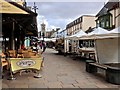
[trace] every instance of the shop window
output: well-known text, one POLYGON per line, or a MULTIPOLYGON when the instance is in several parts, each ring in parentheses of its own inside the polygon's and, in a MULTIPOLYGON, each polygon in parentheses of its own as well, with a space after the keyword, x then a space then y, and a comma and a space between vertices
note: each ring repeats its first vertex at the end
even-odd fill
POLYGON ((105 23, 103 22, 101 22, 101 27, 105 27, 105 23))
POLYGON ((106 27, 109 27, 109 21, 106 21, 106 27))

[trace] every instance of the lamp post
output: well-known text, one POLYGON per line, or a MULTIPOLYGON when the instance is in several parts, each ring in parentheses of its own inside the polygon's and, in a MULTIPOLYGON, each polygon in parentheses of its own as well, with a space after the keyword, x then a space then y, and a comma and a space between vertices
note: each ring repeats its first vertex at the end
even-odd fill
POLYGON ((34 5, 32 9, 33 9, 36 14, 36 12, 37 8, 38 9, 34 1, 34 5))
POLYGON ((59 32, 57 32, 61 29, 60 28, 56 28, 57 35, 57 39, 58 37, 59 32))

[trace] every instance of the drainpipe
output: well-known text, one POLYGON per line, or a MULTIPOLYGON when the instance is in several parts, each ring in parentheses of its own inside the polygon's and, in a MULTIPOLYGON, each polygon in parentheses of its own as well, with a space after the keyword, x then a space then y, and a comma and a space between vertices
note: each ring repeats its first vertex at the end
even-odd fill
POLYGON ((114 10, 114 24, 116 28, 116 17, 115 19, 116 15, 116 7, 114 10))

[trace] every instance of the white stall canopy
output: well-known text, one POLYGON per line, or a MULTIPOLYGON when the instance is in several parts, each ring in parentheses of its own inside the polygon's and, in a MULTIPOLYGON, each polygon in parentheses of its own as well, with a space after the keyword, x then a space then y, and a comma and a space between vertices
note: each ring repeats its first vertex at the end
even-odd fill
POLYGON ((96 27, 98 28, 94 28, 93 31, 94 32, 89 33, 88 36, 95 35, 97 35, 102 34, 100 35, 108 33, 110 31, 107 31, 107 30, 100 27, 96 27))
MULTIPOLYGON (((44 41, 50 41, 55 42, 57 38, 44 38, 44 41)), ((43 40, 43 38, 39 38, 39 41, 43 40)))
POLYGON ((111 31, 105 32, 107 33, 102 34, 98 33, 100 34, 96 34, 94 39, 95 39, 96 46, 97 56, 99 63, 105 64, 110 63, 120 63, 119 60, 120 56, 119 55, 120 48, 119 43, 120 37, 119 33, 120 35, 120 27, 116 28, 111 31))
POLYGON ((94 39, 95 37, 95 39, 99 39, 112 38, 116 38, 120 37, 120 26, 110 31, 107 31, 107 32, 103 34, 99 34, 95 35, 94 39))
POLYGON ((119 58, 120 60, 120 54, 119 56, 120 51, 119 53, 120 49, 119 41, 120 39, 120 27, 118 27, 110 31, 108 31, 99 27, 97 28, 95 28, 94 31, 85 36, 84 36, 79 39, 86 40, 84 39, 91 40, 89 39, 94 40, 95 40, 95 45, 97 60, 100 64, 115 63, 120 63, 119 58))
POLYGON ((120 26, 110 31, 109 32, 113 34, 117 34, 120 33, 120 26))
POLYGON ((79 31, 79 32, 73 35, 66 37, 66 39, 76 40, 81 37, 85 35, 86 37, 87 34, 82 30, 79 31))
POLYGON ((104 36, 110 32, 108 31, 107 30, 100 27, 96 27, 98 28, 94 28, 92 32, 88 34, 81 37, 80 39, 96 39, 98 35, 99 36, 100 34, 100 37, 104 36))

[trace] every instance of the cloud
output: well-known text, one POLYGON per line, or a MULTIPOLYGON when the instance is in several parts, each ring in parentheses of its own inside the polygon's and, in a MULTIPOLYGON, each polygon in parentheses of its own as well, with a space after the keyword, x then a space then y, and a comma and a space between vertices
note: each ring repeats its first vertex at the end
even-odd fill
MULTIPOLYGON (((53 25, 50 21, 48 22, 45 16, 38 15, 37 17, 37 21, 38 31, 41 31, 41 25, 43 22, 46 26, 46 31, 49 31, 53 29, 59 28, 61 28, 56 26, 58 25, 54 26, 54 22, 53 25), (52 24, 50 24, 48 23, 51 23, 52 24)), ((53 21, 53 20, 52 19, 52 21, 53 21)))
MULTIPOLYGON (((40 25, 42 22, 44 18, 44 21, 46 25, 47 30, 53 28, 61 27, 59 28, 64 29, 65 29, 67 24, 74 20, 83 15, 96 15, 100 10, 103 7, 104 3, 105 2, 36 2, 36 4, 39 9, 38 11, 37 9, 38 15, 38 27, 40 32, 41 28, 40 25)), ((28 3, 28 4, 33 6, 33 5, 32 1, 31 3, 28 3)))

